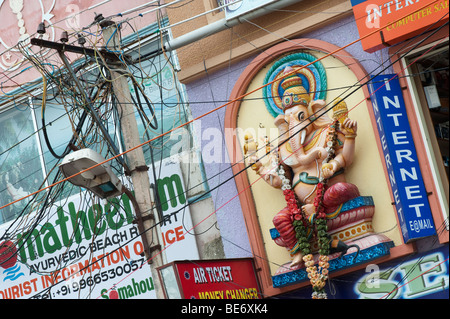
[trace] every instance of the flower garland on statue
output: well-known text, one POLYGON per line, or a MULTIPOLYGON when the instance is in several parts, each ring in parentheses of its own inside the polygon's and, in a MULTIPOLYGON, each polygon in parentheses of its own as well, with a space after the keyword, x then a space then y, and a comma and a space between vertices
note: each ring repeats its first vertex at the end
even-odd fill
MULTIPOLYGON (((320 182, 317 184, 316 195, 314 202, 315 210, 315 216, 310 221, 304 215, 298 205, 296 197, 289 180, 284 175, 285 171, 281 165, 277 173, 282 180, 282 188, 288 208, 293 218, 293 225, 296 233, 297 243, 296 248, 302 252, 304 261, 310 282, 313 288, 312 299, 328 299, 325 290, 326 281, 328 277, 330 242, 327 231, 327 220, 323 205, 323 198, 327 185, 327 181, 320 177, 320 182), (315 227, 319 254, 318 267, 316 267, 308 234, 308 229, 314 231, 315 227)), ((334 158, 337 139, 337 130, 340 122, 336 121, 329 128, 327 135, 327 147, 328 157, 323 161, 324 165, 334 158)))

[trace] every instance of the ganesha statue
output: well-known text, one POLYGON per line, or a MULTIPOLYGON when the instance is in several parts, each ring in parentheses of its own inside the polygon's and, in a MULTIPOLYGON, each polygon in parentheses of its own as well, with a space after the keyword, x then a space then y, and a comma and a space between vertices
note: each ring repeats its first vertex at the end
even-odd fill
MULTIPOLYGON (((250 150, 249 143, 254 137, 247 135, 245 149, 247 158, 253 170, 274 188, 282 189, 286 200, 286 207, 274 214, 273 222, 277 234, 274 239, 277 244, 288 249, 292 257, 289 267, 293 269, 305 266, 309 277, 317 291, 321 290, 329 266, 330 256, 334 254, 341 255, 351 251, 357 252, 371 244, 356 240, 374 234, 370 224, 374 211, 373 203, 370 198, 361 196, 357 186, 346 181, 345 171, 350 167, 355 157, 355 145, 358 129, 357 122, 349 118, 346 102, 341 99, 336 99, 329 103, 316 92, 323 91, 325 74, 323 68, 317 64, 301 72, 297 72, 293 63, 279 63, 277 73, 267 80, 274 82, 265 94, 266 100, 270 100, 274 122, 279 131, 278 145, 274 146, 269 142, 265 145, 270 160, 263 160, 250 150), (352 237, 347 234, 357 225, 360 233, 352 237), (318 261, 322 273, 312 270, 318 261), (312 256, 316 252, 315 260, 312 256), (318 87, 321 82, 322 88, 318 87)), ((311 60, 315 58, 304 54, 298 58, 311 60)))

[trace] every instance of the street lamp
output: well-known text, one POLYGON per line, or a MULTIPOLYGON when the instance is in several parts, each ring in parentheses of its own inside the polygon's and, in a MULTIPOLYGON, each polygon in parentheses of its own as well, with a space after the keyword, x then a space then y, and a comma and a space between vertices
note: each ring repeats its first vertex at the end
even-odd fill
POLYGON ((151 258, 151 251, 144 227, 142 215, 140 208, 133 193, 121 183, 118 177, 113 173, 109 164, 100 154, 88 148, 84 148, 73 152, 65 156, 59 168, 63 175, 67 178, 69 182, 77 186, 85 188, 92 192, 103 199, 114 197, 125 193, 131 201, 136 214, 136 221, 142 240, 147 259, 151 258))
POLYGON ((65 156, 62 162, 59 166, 59 169, 66 178, 71 177, 67 180, 73 184, 88 189, 101 198, 107 198, 114 197, 123 193, 122 184, 117 176, 113 173, 109 163, 103 163, 106 160, 98 153, 88 148, 80 149, 65 156), (72 176, 80 172, 82 172, 76 176, 72 176), (102 162, 103 164, 97 165, 102 162), (96 165, 98 166, 91 168, 96 165))

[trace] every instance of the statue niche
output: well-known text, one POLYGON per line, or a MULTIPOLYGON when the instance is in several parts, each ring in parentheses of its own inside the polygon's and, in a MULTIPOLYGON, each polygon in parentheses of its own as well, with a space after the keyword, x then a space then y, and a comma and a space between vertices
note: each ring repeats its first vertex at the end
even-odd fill
POLYGON ((244 152, 253 170, 271 186, 282 190, 286 201, 286 207, 274 214, 273 223, 275 228, 270 230, 272 238, 278 245, 287 248, 293 260, 280 267, 273 277, 274 286, 279 287, 309 278, 314 290, 312 298, 326 298, 325 284, 329 271, 351 266, 378 257, 370 249, 380 244, 384 254, 388 254, 392 242, 384 235, 375 234, 371 224, 375 210, 372 197, 361 195, 357 186, 346 181, 345 170, 350 167, 354 159, 356 138, 358 129, 357 122, 348 118, 346 101, 339 99, 333 100, 330 108, 326 101, 327 86, 325 69, 319 61, 301 69, 301 67, 317 60, 313 55, 301 52, 293 54, 278 60, 268 72, 265 79, 264 95, 267 108, 274 118, 274 122, 279 130, 279 140, 276 148, 269 140, 265 146, 268 159, 262 160, 256 156, 257 145, 253 136, 246 134, 245 139, 244 152))

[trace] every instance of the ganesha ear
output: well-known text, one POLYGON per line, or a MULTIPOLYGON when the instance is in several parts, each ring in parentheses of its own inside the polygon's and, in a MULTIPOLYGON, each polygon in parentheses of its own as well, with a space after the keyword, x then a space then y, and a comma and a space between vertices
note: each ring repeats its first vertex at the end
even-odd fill
POLYGON ((319 127, 323 126, 328 125, 331 121, 328 115, 328 112, 326 112, 326 102, 323 100, 315 100, 310 102, 308 106, 308 112, 310 116, 311 121, 314 121, 315 126, 319 126, 319 127))

